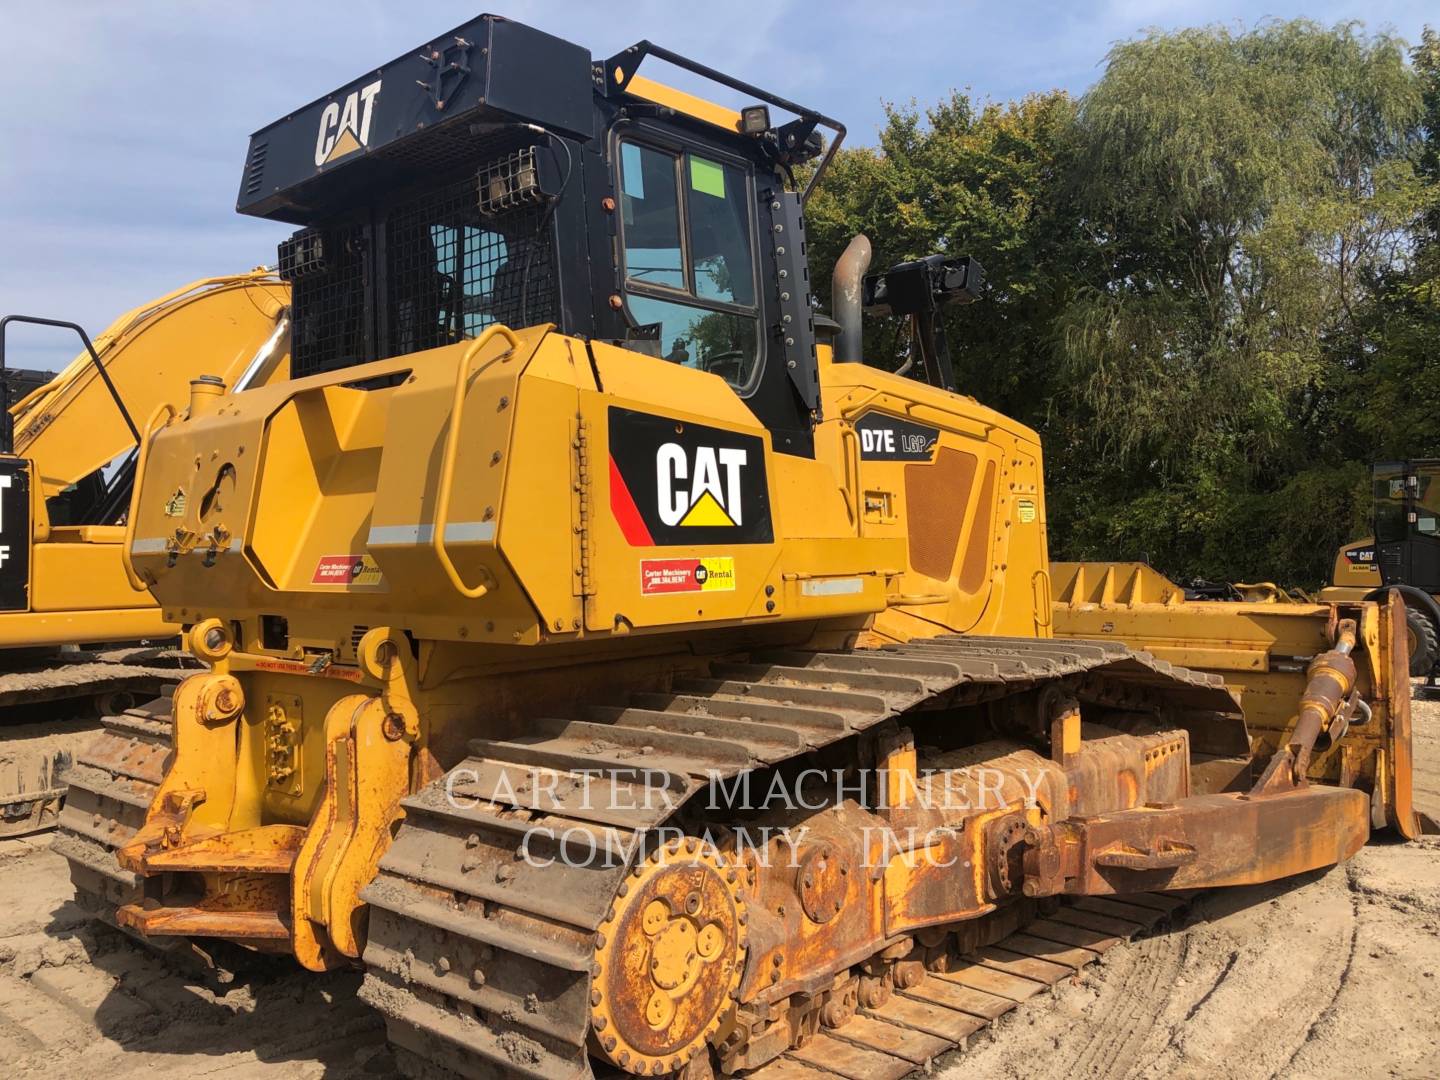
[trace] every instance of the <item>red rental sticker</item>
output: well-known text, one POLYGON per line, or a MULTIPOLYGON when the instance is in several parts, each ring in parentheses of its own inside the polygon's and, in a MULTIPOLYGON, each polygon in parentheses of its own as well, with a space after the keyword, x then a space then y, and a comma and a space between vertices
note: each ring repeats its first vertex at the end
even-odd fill
POLYGON ((380 578, 379 568, 368 555, 350 555, 323 556, 318 562, 312 577, 312 584, 326 585, 377 584, 380 578))
POLYGON ((698 559, 669 559, 641 560, 642 595, 701 591, 703 582, 696 576, 702 565, 698 559))
POLYGON ((642 595, 653 595, 689 592, 735 591, 735 571, 733 557, 725 556, 695 558, 641 560, 642 595))

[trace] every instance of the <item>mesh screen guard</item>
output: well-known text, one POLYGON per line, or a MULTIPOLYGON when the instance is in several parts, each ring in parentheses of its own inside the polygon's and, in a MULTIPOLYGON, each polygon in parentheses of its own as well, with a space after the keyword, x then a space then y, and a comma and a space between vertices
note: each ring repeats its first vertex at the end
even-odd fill
POLYGON ((372 223, 304 229, 279 245, 280 275, 292 284, 292 373, 298 377, 446 345, 474 337, 497 322, 519 329, 558 318, 554 225, 550 202, 526 199, 496 212, 493 202, 481 210, 481 178, 492 173, 495 163, 517 153, 513 138, 504 143, 494 138, 436 146, 425 165, 462 156, 475 166, 468 172, 373 212, 372 223))

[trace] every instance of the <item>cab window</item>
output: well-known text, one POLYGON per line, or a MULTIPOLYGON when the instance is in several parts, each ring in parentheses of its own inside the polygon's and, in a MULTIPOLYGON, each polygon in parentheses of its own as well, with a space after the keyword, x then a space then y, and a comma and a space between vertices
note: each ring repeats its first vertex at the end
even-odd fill
POLYGON ((625 140, 620 145, 620 179, 626 306, 633 328, 629 348, 718 375, 738 389, 749 387, 759 362, 760 338, 751 229, 749 178, 744 168, 691 151, 670 149, 625 140))

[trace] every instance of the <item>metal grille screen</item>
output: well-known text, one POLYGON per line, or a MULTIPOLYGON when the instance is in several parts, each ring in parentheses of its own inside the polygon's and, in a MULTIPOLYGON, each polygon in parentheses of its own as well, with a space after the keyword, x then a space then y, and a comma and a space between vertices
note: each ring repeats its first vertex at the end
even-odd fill
POLYGON ((297 378, 358 363, 365 359, 366 238, 360 228, 324 230, 305 230, 280 244, 279 260, 280 276, 292 284, 292 375, 297 378))
MULTIPOLYGON (((518 328, 557 320, 559 307, 553 236, 548 205, 538 201, 482 215, 477 176, 473 174, 394 207, 383 218, 383 254, 369 250, 370 230, 362 225, 302 230, 279 245, 280 276, 292 284, 292 373, 297 377, 446 345, 476 336, 495 322, 518 328)), ((486 147, 488 161, 514 147, 490 142, 486 147)))
POLYGON ((545 205, 524 206, 499 214, 481 215, 477 180, 472 177, 434 191, 391 212, 386 225, 387 313, 386 355, 400 355, 472 338, 496 322, 517 328, 554 320, 557 304, 551 232, 541 229, 548 218, 545 205))

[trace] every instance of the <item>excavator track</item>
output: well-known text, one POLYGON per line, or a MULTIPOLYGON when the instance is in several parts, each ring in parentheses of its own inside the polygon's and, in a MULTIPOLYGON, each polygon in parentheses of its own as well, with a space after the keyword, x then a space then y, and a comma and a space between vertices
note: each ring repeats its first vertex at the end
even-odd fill
MULTIPOLYGON (((383 1014, 402 1066, 413 1075, 590 1077, 604 939, 615 899, 642 870, 634 841, 673 820, 678 807, 712 780, 811 755, 905 713, 996 699, 1062 679, 1082 698, 1138 703, 1157 694, 1181 710, 1235 713, 1238 707, 1218 677, 1181 669, 1113 643, 951 636, 864 652, 762 653, 713 664, 709 677, 678 681, 669 693, 634 694, 625 705, 593 708, 581 717, 534 721, 534 736, 522 741, 473 740, 469 759, 403 803, 407 817, 362 897, 371 905, 362 996, 383 1014), (547 863, 531 845, 538 829, 545 837, 616 842, 626 858, 547 863), (525 795, 534 770, 591 775, 631 792, 598 806, 587 784, 561 782, 548 794, 548 808, 538 812, 525 795), (647 768, 668 777, 670 799, 647 798, 634 776, 647 768)), ((973 956, 954 970, 932 973, 873 1009, 758 1068, 765 1080, 815 1080, 817 1067, 844 1077, 903 1076, 956 1046, 1020 1001, 1062 981, 1115 943, 1167 914, 1179 901, 1145 896, 1126 902, 1090 900, 1066 909, 1020 901, 987 917, 966 938, 973 956)), ((626 1072, 671 1073, 683 1060, 621 1062, 626 1072)))
POLYGON ((163 777, 171 747, 171 695, 168 687, 161 697, 102 720, 102 730, 82 749, 68 774, 69 790, 58 820, 58 832, 52 846, 69 861, 78 902, 98 918, 113 925, 115 908, 139 898, 140 878, 118 866, 115 853, 143 825, 149 805, 163 777))

